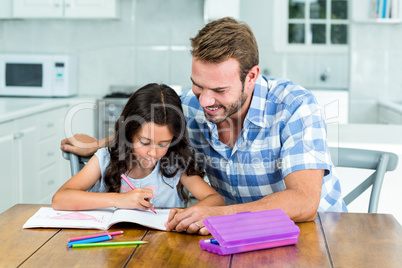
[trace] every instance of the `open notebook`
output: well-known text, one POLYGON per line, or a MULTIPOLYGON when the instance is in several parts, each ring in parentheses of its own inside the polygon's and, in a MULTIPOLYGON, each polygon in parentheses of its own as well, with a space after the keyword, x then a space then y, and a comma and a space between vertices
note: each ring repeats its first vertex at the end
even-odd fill
POLYGON ((170 209, 154 209, 158 214, 154 214, 151 210, 135 210, 110 208, 93 210, 79 211, 64 211, 54 210, 49 207, 41 207, 23 226, 23 228, 67 228, 90 229, 96 229, 107 230, 114 224, 121 222, 131 222, 155 229, 166 231, 164 224, 167 222, 170 209))

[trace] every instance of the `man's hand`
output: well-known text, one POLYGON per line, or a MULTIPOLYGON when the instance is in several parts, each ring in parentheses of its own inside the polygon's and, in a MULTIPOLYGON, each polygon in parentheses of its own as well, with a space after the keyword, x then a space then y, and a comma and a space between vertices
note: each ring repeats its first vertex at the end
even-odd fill
POLYGON ((104 146, 104 142, 97 140, 97 139, 87 135, 83 134, 76 134, 72 137, 70 137, 61 141, 61 147, 60 147, 62 151, 73 153, 82 156, 90 156, 94 154, 98 149, 104 146))
POLYGON ((201 235, 207 235, 210 233, 204 225, 203 222, 205 218, 213 216, 223 215, 224 213, 222 207, 194 206, 185 209, 181 209, 175 208, 171 210, 166 225, 167 231, 177 230, 175 231, 180 232, 185 231, 190 234, 197 233, 201 235))

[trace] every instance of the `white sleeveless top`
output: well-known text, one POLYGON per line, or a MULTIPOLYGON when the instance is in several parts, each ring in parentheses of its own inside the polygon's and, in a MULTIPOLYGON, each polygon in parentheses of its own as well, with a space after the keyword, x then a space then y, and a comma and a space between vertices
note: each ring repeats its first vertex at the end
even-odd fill
MULTIPOLYGON (((173 178, 167 178, 162 175, 160 171, 160 161, 158 161, 153 170, 149 175, 141 179, 133 179, 129 177, 128 178, 133 185, 137 188, 148 188, 153 190, 154 197, 151 199, 151 203, 156 207, 184 207, 184 203, 177 191, 177 185, 180 179, 181 174, 180 170, 173 178)), ((100 182, 98 181, 87 191, 91 192, 107 192, 104 181, 104 175, 110 161, 110 155, 107 148, 100 148, 95 154, 99 161, 102 177, 100 182)), ((122 178, 120 192, 122 193, 132 190, 122 178)))

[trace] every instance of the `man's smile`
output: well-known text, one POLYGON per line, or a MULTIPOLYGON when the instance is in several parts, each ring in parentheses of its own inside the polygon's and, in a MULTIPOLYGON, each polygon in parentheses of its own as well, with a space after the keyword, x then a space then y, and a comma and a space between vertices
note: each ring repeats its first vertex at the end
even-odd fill
POLYGON ((217 113, 222 109, 224 108, 221 106, 219 107, 204 107, 204 112, 210 115, 213 115, 217 113))

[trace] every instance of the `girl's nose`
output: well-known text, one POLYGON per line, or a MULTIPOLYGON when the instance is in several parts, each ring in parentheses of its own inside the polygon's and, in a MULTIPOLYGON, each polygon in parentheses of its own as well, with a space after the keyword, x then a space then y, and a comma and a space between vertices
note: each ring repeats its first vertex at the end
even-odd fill
POLYGON ((155 146, 151 146, 148 152, 148 155, 154 157, 156 156, 156 150, 155 146))

